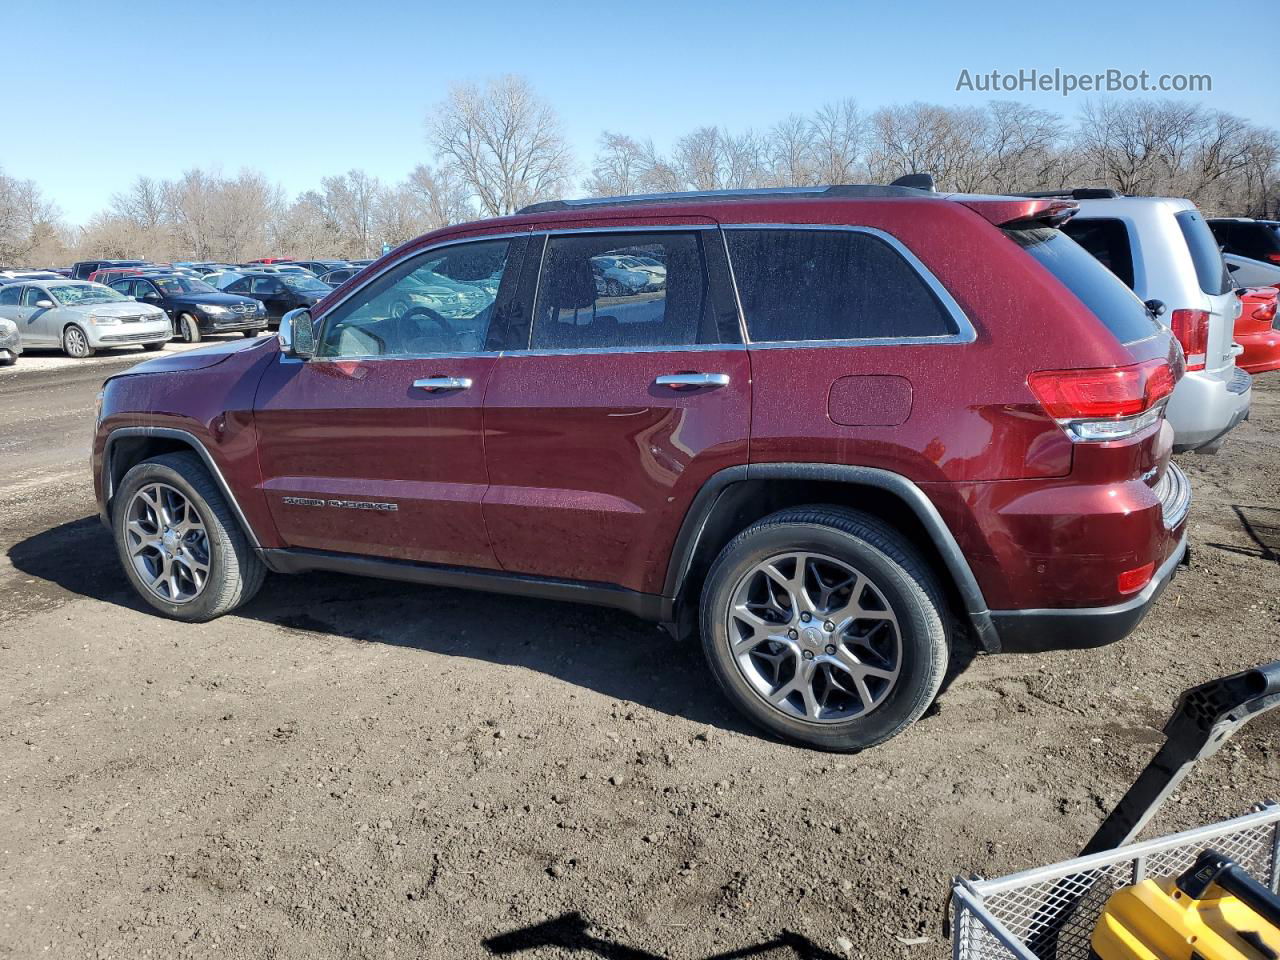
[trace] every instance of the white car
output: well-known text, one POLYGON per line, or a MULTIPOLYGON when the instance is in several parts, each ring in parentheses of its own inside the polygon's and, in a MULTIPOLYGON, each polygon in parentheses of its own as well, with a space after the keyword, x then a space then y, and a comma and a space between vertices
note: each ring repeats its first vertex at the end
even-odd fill
POLYGON ((599 255, 591 259, 591 268, 598 279, 597 290, 610 297, 619 297, 646 291, 661 289, 665 284, 665 270, 660 280, 647 269, 642 269, 638 262, 633 266, 625 262, 631 258, 609 255, 599 255))
POLYGON ((57 282, 41 281, 23 281, 0 287, 0 317, 16 324, 22 348, 43 347, 61 348, 67 355, 78 358, 91 357, 97 350, 129 345, 140 345, 152 351, 161 349, 173 336, 171 324, 163 310, 128 298, 106 286, 86 281, 61 280, 57 282))
POLYGON ((1280 286, 1280 265, 1270 263, 1234 254, 1226 253, 1223 258, 1232 278, 1239 287, 1280 286))
POLYGON ((11 320, 0 317, 0 366, 8 366, 14 364, 22 351, 22 347, 16 324, 11 320))

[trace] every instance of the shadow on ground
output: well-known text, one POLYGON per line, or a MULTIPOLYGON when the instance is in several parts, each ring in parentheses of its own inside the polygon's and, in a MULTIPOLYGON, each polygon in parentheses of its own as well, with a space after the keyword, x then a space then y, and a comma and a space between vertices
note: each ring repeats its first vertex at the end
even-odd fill
MULTIPOLYGON (((593 935, 581 914, 574 911, 545 922, 495 936, 484 941, 483 946, 494 956, 513 956, 527 951, 557 948, 570 952, 592 954, 604 960, 666 960, 663 956, 593 935)), ((712 955, 704 960, 733 960, 769 954, 782 958, 788 956, 788 951, 798 960, 838 960, 837 955, 823 949, 804 936, 788 931, 768 941, 712 955)))
MULTIPOLYGON (((297 632, 387 644, 530 669, 597 692, 699 723, 754 736, 766 736, 747 723, 724 699, 704 663, 698 643, 677 642, 659 628, 622 612, 588 606, 323 573, 269 577, 256 598, 233 614, 297 632)), ((14 568, 43 583, 35 589, 60 601, 67 593, 146 612, 151 609, 136 595, 120 568, 111 535, 95 517, 85 517, 36 534, 13 545, 7 553, 14 568)), ((957 643, 942 693, 973 659, 970 646, 957 643)))
POLYGON ((1235 545, 1210 542, 1209 546, 1231 552, 1280 563, 1280 508, 1233 504, 1232 509, 1245 533, 1256 546, 1255 548, 1243 548, 1235 545))

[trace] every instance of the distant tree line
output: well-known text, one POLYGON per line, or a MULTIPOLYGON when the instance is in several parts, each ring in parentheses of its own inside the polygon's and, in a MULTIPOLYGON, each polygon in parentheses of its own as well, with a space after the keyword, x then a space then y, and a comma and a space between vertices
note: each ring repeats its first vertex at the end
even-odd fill
POLYGON ((1073 124, 1058 114, 1007 100, 969 108, 916 103, 863 111, 854 99, 836 100, 809 113, 788 115, 767 129, 735 131, 712 125, 693 129, 664 151, 632 131, 604 131, 587 169, 577 166, 554 109, 521 77, 507 76, 481 84, 459 84, 427 115, 426 130, 435 165, 420 164, 400 183, 385 183, 358 168, 322 179, 318 187, 291 199, 261 173, 247 168, 231 177, 194 167, 174 181, 140 177, 83 226, 70 227, 35 182, 0 175, 0 264, 59 264, 89 257, 241 261, 268 253, 308 256, 369 257, 432 229, 469 219, 510 214, 529 202, 561 196, 889 181, 908 173, 932 172, 941 191, 996 193, 1078 186, 1109 186, 1126 193, 1189 197, 1207 214, 1275 217, 1280 211, 1280 134, 1227 113, 1175 100, 1089 101, 1073 124))

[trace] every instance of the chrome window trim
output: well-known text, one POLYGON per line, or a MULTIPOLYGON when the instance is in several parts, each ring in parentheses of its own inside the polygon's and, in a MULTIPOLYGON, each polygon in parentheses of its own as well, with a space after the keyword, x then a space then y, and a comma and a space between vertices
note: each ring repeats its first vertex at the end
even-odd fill
POLYGON ((753 349, 844 347, 870 346, 949 345, 971 344, 977 340, 976 329, 955 299, 923 262, 896 237, 878 228, 862 226, 831 224, 796 224, 794 223, 721 224, 721 229, 726 235, 726 249, 736 294, 737 284, 732 257, 728 252, 727 233, 732 230, 793 230, 832 232, 851 232, 868 234, 883 241, 899 254, 936 296, 957 327, 957 333, 951 334, 911 337, 848 338, 837 340, 818 340, 752 341, 746 328, 745 310, 741 308, 740 293, 739 302, 746 343, 753 349))

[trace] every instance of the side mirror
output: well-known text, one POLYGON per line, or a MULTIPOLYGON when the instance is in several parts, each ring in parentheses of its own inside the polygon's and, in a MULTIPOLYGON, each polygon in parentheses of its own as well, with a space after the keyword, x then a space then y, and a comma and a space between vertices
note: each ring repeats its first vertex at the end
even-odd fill
POLYGON ((278 336, 282 354, 304 360, 313 356, 315 349, 313 320, 309 310, 304 307, 284 313, 278 331, 278 336))
POLYGON ((54 303, 48 299, 42 299, 35 302, 35 307, 39 309, 46 310, 54 308, 54 303))
POLYGON ((1167 309, 1166 305, 1163 301, 1156 299, 1151 299, 1144 302, 1145 306, 1152 316, 1157 318, 1163 315, 1167 309))

